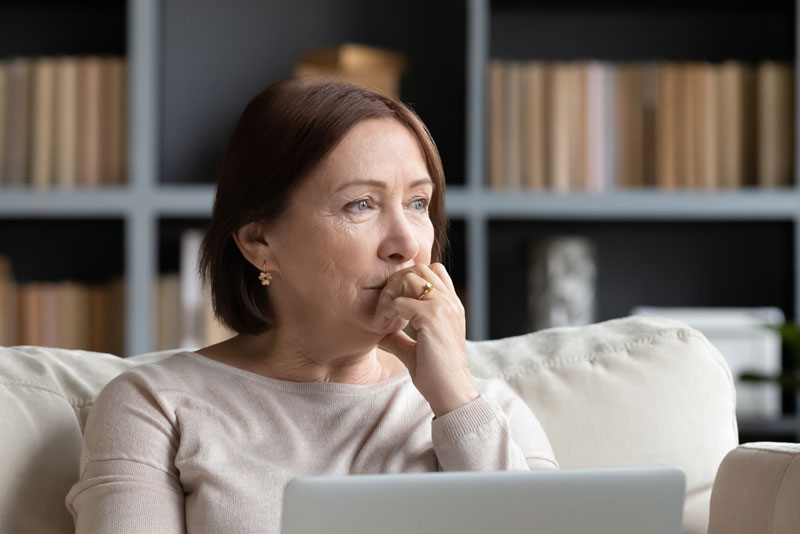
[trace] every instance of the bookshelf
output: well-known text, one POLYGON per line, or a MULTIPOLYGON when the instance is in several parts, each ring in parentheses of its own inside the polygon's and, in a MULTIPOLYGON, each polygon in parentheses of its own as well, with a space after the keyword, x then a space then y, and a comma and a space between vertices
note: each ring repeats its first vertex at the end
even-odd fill
MULTIPOLYGON (((25 31, 8 39, 26 43, 16 54, 114 52, 126 55, 129 69, 127 185, 96 190, 42 191, 5 187, 0 194, 0 222, 40 219, 55 225, 79 219, 93 221, 98 229, 109 219, 120 222, 115 236, 122 244, 111 262, 126 277, 125 356, 154 350, 155 280, 164 265, 162 247, 171 246, 175 226, 196 227, 209 217, 213 201, 215 167, 236 118, 247 99, 274 79, 290 75, 297 51, 347 40, 398 49, 408 54, 414 67, 403 79, 403 96, 427 122, 439 146, 448 178, 447 209, 453 221, 451 264, 455 282, 466 288, 469 338, 476 340, 524 333, 522 322, 507 319, 524 313, 524 273, 519 246, 531 236, 596 226, 618 240, 637 237, 640 248, 646 241, 647 229, 660 232, 670 224, 680 225, 682 234, 705 233, 712 236, 751 223, 761 231, 748 241, 754 252, 760 240, 776 264, 755 266, 752 257, 742 271, 787 285, 780 300, 772 290, 754 294, 745 304, 781 305, 788 317, 800 310, 800 186, 775 190, 747 189, 714 192, 611 189, 603 194, 492 190, 487 186, 486 71, 490 58, 567 60, 586 56, 591 50, 601 59, 623 60, 650 57, 720 60, 728 57, 750 59, 761 53, 791 61, 797 56, 796 7, 792 1, 656 2, 609 0, 599 10, 595 2, 455 0, 435 3, 413 0, 399 9, 394 1, 367 5, 355 0, 333 4, 320 0, 268 3, 249 0, 230 5, 207 0, 131 0, 113 3, 80 2, 86 39, 32 43, 25 31), (778 24, 773 36, 764 43, 763 33, 748 31, 748 16, 759 24, 778 24), (695 36, 707 27, 711 17, 713 47, 695 36), (624 46, 625 39, 608 36, 629 33, 637 46, 624 46), (89 31, 105 25, 118 31, 89 31), (651 35, 634 28, 650 25, 651 35), (644 6, 652 4, 662 11, 649 12, 644 6), (584 39, 568 38, 579 31, 584 39)), ((56 3, 36 2, 39 11, 65 16, 56 3)), ((710 306, 727 303, 716 293, 696 296, 710 306)), ((32 26, 32 19, 19 18, 19 27, 32 26)), ((608 269, 623 272, 624 265, 611 262, 608 269)), ((0 12, 16 13, 18 2, 0 12)), ((737 273, 737 265, 724 265, 726 271, 737 273)), ((654 297, 645 290, 635 297, 654 297)), ((702 285, 702 277, 690 281, 702 285)))

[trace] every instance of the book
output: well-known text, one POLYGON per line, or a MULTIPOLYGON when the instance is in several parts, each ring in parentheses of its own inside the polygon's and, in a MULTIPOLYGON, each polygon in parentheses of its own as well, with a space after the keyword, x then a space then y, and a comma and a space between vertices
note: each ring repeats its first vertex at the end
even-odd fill
POLYGON ((501 117, 503 174, 500 178, 503 187, 513 189, 521 188, 520 114, 521 69, 518 62, 506 62, 503 70, 502 85, 503 112, 501 117))
POLYGON ((401 77, 409 62, 404 54, 392 50, 351 43, 345 43, 338 46, 309 50, 298 55, 294 73, 297 76, 318 76, 337 77, 388 95, 399 96, 401 77))
POLYGON ((102 86, 101 97, 101 126, 100 131, 101 161, 100 182, 104 184, 119 185, 125 183, 126 125, 126 64, 124 58, 118 57, 107 57, 102 59, 101 66, 102 86))
POLYGON ((181 347, 182 330, 180 301, 180 277, 176 272, 159 276, 157 284, 157 337, 156 342, 157 350, 167 350, 181 347))
POLYGON ((53 185, 54 145, 55 141, 56 65, 54 58, 42 57, 32 61, 32 81, 33 95, 31 128, 30 161, 31 183, 34 188, 40 190, 49 188, 53 185))
POLYGON ((607 127, 610 121, 608 104, 611 69, 604 63, 593 61, 586 66, 586 111, 585 115, 586 125, 586 148, 585 189, 595 193, 604 192, 608 179, 608 138, 607 127))
POLYGON ((83 137, 79 141, 80 151, 78 155, 78 182, 84 186, 96 187, 100 184, 101 166, 101 125, 102 119, 101 88, 101 59, 96 56, 87 56, 80 59, 79 76, 80 89, 79 98, 79 109, 82 114, 79 118, 83 137))
POLYGON ((548 160, 549 164, 548 172, 551 185, 554 191, 562 193, 566 192, 570 189, 571 181, 571 131, 572 127, 570 106, 572 102, 570 90, 573 79, 568 63, 562 62, 556 62, 553 66, 551 81, 552 85, 548 92, 549 100, 548 106, 552 111, 552 120, 549 125, 550 152, 548 160))
POLYGON ((490 126, 489 167, 488 171, 489 179, 489 184, 492 188, 497 189, 502 187, 504 178, 503 153, 504 140, 503 136, 504 132, 502 127, 503 119, 503 72, 505 68, 504 63, 499 60, 493 60, 488 64, 490 104, 489 116, 490 126))
POLYGON ((724 61, 719 68, 719 83, 720 91, 718 109, 719 119, 720 187, 727 189, 739 188, 755 184, 755 70, 749 65, 734 61, 724 61))
POLYGON ((678 164, 679 156, 678 139, 681 133, 678 129, 679 101, 680 71, 675 63, 662 63, 657 66, 656 109, 656 145, 655 149, 656 163, 656 183, 659 188, 668 190, 675 189, 678 185, 678 164))
POLYGON ((10 259, 4 256, 0 256, 0 346, 10 346, 17 345, 17 288, 10 259))
POLYGON ((8 73, 7 61, 0 60, 0 187, 4 181, 5 158, 6 148, 6 131, 7 111, 8 73))
POLYGON ((56 83, 54 171, 54 186, 65 189, 73 188, 77 184, 78 116, 78 61, 76 57, 63 56, 56 59, 56 83))
POLYGON ((30 115, 29 111, 30 101, 30 61, 25 58, 14 58, 7 63, 7 75, 5 141, 3 179, 5 185, 22 186, 28 184, 28 144, 30 115))
POLYGON ((759 64, 757 74, 758 128, 758 159, 757 163, 758 183, 761 187, 771 188, 789 185, 793 182, 794 148, 794 70, 791 64, 766 61, 759 64))
POLYGON ((548 151, 548 143, 547 132, 550 119, 547 104, 547 80, 550 70, 545 62, 534 61, 525 63, 521 67, 520 120, 521 181, 523 188, 541 190, 547 187, 546 159, 548 151))

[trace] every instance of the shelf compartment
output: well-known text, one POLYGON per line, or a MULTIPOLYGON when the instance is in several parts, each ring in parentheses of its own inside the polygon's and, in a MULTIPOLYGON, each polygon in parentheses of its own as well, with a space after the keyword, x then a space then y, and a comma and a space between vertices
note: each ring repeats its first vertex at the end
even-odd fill
POLYGON ((528 331, 527 293, 528 251, 533 244, 555 236, 583 236, 594 245, 597 274, 595 284, 596 322, 628 316, 633 308, 640 305, 661 306, 745 307, 774 306, 781 308, 787 318, 795 317, 794 286, 794 221, 683 221, 599 220, 577 221, 543 220, 496 220, 489 223, 489 302, 490 312, 489 337, 493 339, 523 334, 528 331))

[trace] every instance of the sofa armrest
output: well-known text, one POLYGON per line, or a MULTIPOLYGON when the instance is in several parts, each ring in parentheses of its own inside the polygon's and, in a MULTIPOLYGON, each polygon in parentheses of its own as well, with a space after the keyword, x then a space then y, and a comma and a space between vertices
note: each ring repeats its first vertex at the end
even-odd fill
POLYGON ((759 442, 743 444, 731 451, 722 461, 713 486, 710 504, 709 534, 740 534, 757 532, 767 534, 796 534, 800 520, 800 509, 797 505, 800 494, 800 444, 790 443, 759 442))

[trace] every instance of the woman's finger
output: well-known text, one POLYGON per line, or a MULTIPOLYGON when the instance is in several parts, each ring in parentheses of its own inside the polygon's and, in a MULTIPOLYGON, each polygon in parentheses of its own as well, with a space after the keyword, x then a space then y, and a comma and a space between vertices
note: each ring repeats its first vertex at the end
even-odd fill
POLYGON ((455 292, 455 288, 451 278, 449 274, 442 263, 434 263, 429 266, 431 271, 437 275, 445 284, 448 288, 455 292))

